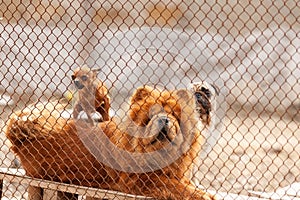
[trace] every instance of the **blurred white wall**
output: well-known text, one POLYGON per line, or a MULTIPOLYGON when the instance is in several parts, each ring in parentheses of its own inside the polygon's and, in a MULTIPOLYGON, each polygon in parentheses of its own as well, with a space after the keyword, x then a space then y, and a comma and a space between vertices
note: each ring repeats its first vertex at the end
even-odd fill
POLYGON ((286 109, 292 105, 299 105, 300 81, 299 25, 300 9, 295 1, 231 1, 227 4, 214 1, 143 1, 117 1, 109 0, 101 3, 88 1, 44 1, 38 2, 5 0, 0 3, 2 20, 0 22, 0 68, 0 89, 1 93, 17 98, 21 97, 35 100, 42 96, 46 98, 63 93, 69 88, 71 70, 85 62, 102 67, 104 72, 98 76, 102 79, 108 78, 107 83, 116 91, 127 93, 134 87, 140 84, 152 82, 163 86, 182 87, 188 82, 205 78, 210 79, 220 87, 227 99, 235 102, 246 103, 273 111, 286 109), (161 28, 162 32, 158 31, 158 37, 137 30, 143 26, 161 28), (150 49, 145 57, 142 56, 145 46, 150 49), (157 42, 146 41, 145 36, 157 42), (173 47, 172 51, 167 50, 173 47))

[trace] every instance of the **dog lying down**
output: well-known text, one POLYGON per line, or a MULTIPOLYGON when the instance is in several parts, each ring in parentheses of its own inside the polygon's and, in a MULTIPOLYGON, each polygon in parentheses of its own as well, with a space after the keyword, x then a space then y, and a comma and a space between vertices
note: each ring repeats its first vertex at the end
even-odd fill
POLYGON ((197 124, 199 123, 199 113, 195 110, 196 104, 194 96, 189 90, 161 91, 148 86, 144 86, 137 89, 131 98, 128 113, 128 119, 121 124, 116 124, 113 118, 107 121, 98 123, 96 127, 92 127, 84 121, 60 118, 64 105, 50 103, 30 107, 12 115, 5 134, 12 144, 12 149, 18 156, 28 176, 67 183, 119 191, 132 194, 148 196, 157 199, 214 199, 214 197, 202 190, 196 188, 191 182, 192 167, 200 152, 203 139, 197 124))

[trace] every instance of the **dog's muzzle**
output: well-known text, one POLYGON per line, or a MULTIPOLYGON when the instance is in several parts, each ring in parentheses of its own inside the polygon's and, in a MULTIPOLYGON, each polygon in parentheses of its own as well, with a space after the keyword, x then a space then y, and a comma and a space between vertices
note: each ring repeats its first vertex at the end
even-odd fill
POLYGON ((205 113, 200 113, 203 114, 209 114, 211 110, 211 104, 209 99, 206 95, 205 93, 201 92, 197 92, 195 93, 196 101, 198 104, 202 105, 203 109, 204 107, 205 113))

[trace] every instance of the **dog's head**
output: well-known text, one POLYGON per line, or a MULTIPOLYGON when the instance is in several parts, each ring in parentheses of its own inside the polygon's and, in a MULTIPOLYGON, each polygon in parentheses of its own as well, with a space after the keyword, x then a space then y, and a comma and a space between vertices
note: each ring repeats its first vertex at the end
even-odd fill
POLYGON ((99 70, 97 69, 92 69, 86 66, 82 66, 84 67, 80 67, 76 69, 75 69, 74 73, 71 77, 73 82, 74 82, 75 86, 78 90, 80 90, 84 88, 91 89, 90 87, 92 87, 95 80, 97 76, 97 74, 99 70))
POLYGON ((169 91, 162 91, 148 86, 144 86, 137 89, 133 95, 130 104, 129 117, 137 127, 144 127, 142 134, 142 146, 148 151, 154 151, 163 147, 169 144, 178 145, 183 142, 187 137, 183 135, 190 135, 188 132, 197 126, 197 115, 195 109, 195 101, 191 92, 187 90, 169 91))
POLYGON ((210 125, 211 121, 211 115, 214 110, 215 112, 216 106, 216 96, 219 95, 219 91, 215 86, 208 83, 204 81, 205 82, 195 82, 191 83, 188 87, 190 91, 194 94, 196 102, 196 110, 199 112, 201 121, 205 125, 210 125))

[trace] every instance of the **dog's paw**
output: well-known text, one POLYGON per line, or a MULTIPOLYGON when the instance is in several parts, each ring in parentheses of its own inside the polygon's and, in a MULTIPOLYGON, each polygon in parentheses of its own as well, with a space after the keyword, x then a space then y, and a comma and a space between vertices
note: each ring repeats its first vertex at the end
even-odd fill
POLYGON ((78 115, 77 120, 83 120, 87 122, 93 124, 91 125, 95 125, 95 123, 103 122, 103 118, 101 114, 98 112, 91 113, 91 114, 89 117, 88 115, 85 111, 81 111, 78 115))
POLYGON ((77 119, 82 120, 88 120, 88 116, 86 112, 85 111, 81 111, 78 115, 77 119))
POLYGON ((103 120, 103 119, 102 115, 98 112, 94 112, 93 114, 92 112, 91 118, 92 118, 94 122, 102 122, 103 120))

